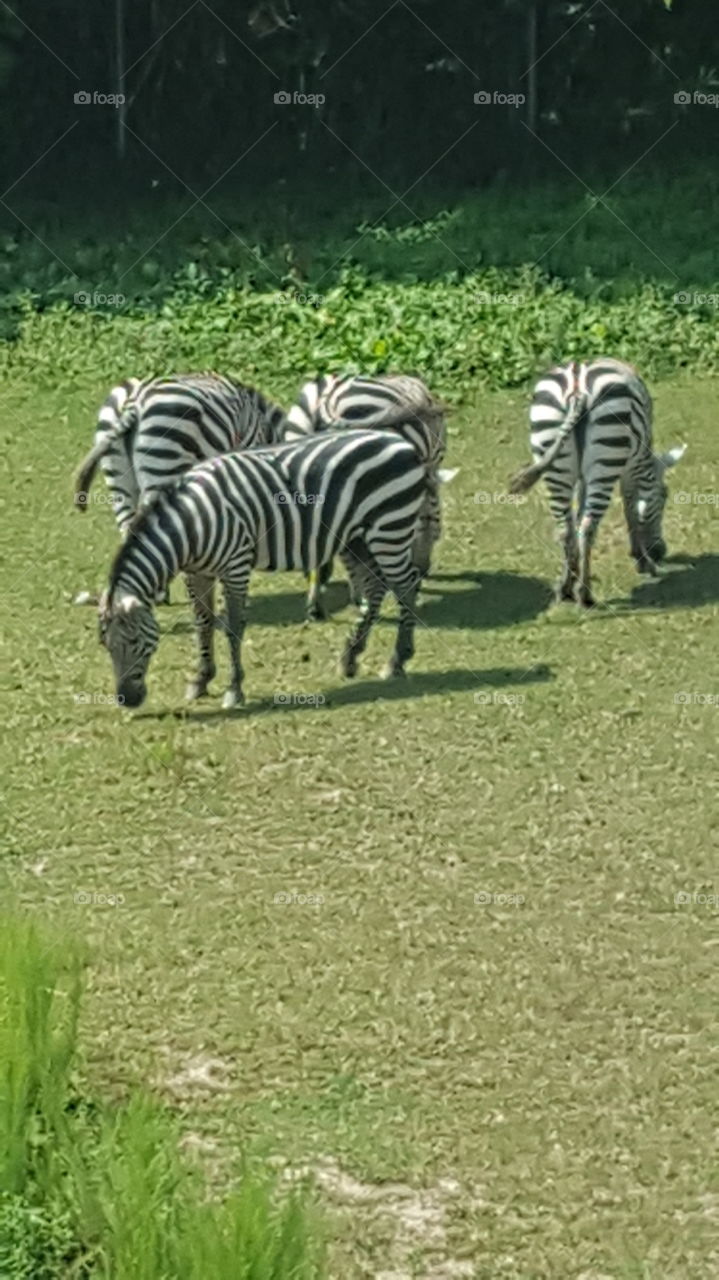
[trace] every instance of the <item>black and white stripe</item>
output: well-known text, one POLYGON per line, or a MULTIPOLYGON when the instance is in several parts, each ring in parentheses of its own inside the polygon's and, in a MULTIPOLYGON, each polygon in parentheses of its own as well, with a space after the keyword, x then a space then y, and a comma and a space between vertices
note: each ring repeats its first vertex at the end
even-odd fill
MULTIPOLYGON (((412 375, 327 375, 303 385, 297 400, 287 414, 284 437, 288 441, 325 429, 365 428, 398 430, 414 447, 426 466, 428 481, 426 498, 418 525, 413 555, 414 561, 424 577, 430 570, 432 548, 441 536, 441 511, 439 485, 448 474, 441 471, 439 465, 445 453, 447 438, 445 409, 421 379, 412 375)), ((324 617, 321 592, 329 576, 330 565, 323 577, 312 578, 307 604, 308 618, 324 617)))
POLYGON ((620 484, 631 549, 639 571, 657 575, 657 564, 667 555, 661 527, 667 494, 664 478, 666 470, 677 462, 684 452, 683 446, 660 456, 653 453, 652 400, 644 381, 632 366, 608 357, 581 363, 575 361, 551 369, 536 383, 530 410, 530 440, 535 462, 517 474, 509 487, 513 493, 525 492, 542 476, 549 492, 549 503, 564 551, 564 568, 557 590, 559 599, 575 599, 587 607, 593 604, 590 581, 591 549, 617 480, 620 484), (578 488, 578 511, 574 515, 574 490, 578 488))
POLYGON ((176 480, 187 469, 218 454, 281 440, 285 412, 258 392, 212 371, 143 380, 129 379, 112 389, 99 413, 94 444, 78 470, 75 485, 75 505, 82 509, 86 508, 89 489, 99 463, 104 473, 120 530, 124 532, 142 503, 149 501, 158 489, 176 480))
POLYGON ((114 561, 108 589, 100 608, 101 637, 113 660, 118 698, 125 706, 139 706, 146 696, 145 673, 159 638, 151 603, 180 570, 186 571, 195 612, 199 651, 198 673, 188 690, 188 698, 201 697, 214 675, 214 582, 219 579, 225 594, 232 677, 223 705, 230 708, 243 700, 240 649, 244 629, 247 590, 251 569, 314 571, 338 554, 361 577, 364 600, 357 625, 348 640, 342 658, 342 674, 353 676, 387 589, 393 591, 401 608, 396 644, 386 675, 401 674, 413 651, 414 605, 419 575, 412 562, 412 543, 426 488, 426 472, 413 447, 393 432, 358 431, 349 433, 333 432, 283 445, 227 454, 190 470, 176 485, 160 490, 151 504, 141 509, 114 561))

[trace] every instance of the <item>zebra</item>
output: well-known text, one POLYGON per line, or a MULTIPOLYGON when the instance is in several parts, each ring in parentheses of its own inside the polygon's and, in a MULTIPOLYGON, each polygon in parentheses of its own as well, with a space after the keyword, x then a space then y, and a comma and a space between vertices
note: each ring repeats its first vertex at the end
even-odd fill
MULTIPOLYGON (((452 478, 455 472, 442 471, 438 466, 445 453, 447 439, 445 409, 434 397, 424 382, 416 375, 336 375, 330 374, 304 384, 295 403, 288 412, 283 435, 285 440, 300 438, 304 435, 330 428, 356 427, 382 429, 401 426, 403 436, 414 443, 427 465, 428 484, 426 498, 416 534, 413 556, 423 578, 430 570, 432 548, 441 535, 441 516, 439 484, 452 478), (428 436, 426 428, 430 420, 434 431, 428 436)), ((319 619, 325 616, 321 593, 331 574, 331 565, 326 565, 319 574, 311 578, 307 606, 307 618, 319 619)), ((353 598, 357 592, 351 582, 353 598)))
POLYGON ((95 442, 78 469, 75 480, 74 505, 81 511, 86 510, 89 490, 99 464, 104 472, 121 537, 125 535, 140 505, 150 501, 159 488, 174 481, 183 472, 204 459, 242 447, 280 441, 286 413, 258 392, 213 371, 146 379, 130 378, 113 388, 99 411, 95 442))
POLYGON ((665 473, 681 459, 686 446, 678 446, 659 456, 653 452, 652 433, 653 405, 647 386, 634 367, 610 357, 553 367, 536 383, 530 410, 530 440, 535 462, 517 473, 510 483, 510 493, 525 493, 544 475, 550 507, 564 551, 564 567, 557 588, 557 600, 578 600, 583 607, 594 606, 590 576, 591 551, 599 524, 608 506, 615 483, 619 479, 631 551, 639 572, 658 576, 658 564, 666 557, 666 545, 662 535, 662 519, 667 496, 665 473), (573 512, 574 487, 578 486, 578 513, 573 512))
POLYGON ((349 433, 332 432, 290 443, 225 454, 190 469, 175 485, 158 490, 151 503, 141 507, 116 555, 99 609, 100 639, 112 657, 118 704, 137 708, 146 698, 146 672, 160 636, 151 605, 178 571, 186 570, 195 614, 199 659, 197 673, 185 691, 189 701, 203 696, 214 675, 214 582, 219 579, 224 589, 232 678, 221 705, 227 710, 243 702, 241 652, 248 584, 252 567, 273 571, 316 568, 337 554, 361 577, 364 599, 356 625, 346 643, 341 660, 341 674, 352 678, 388 587, 399 601, 400 617, 394 651, 383 675, 400 676, 414 651, 414 604, 420 574, 412 562, 412 543, 427 484, 425 470, 413 446, 392 431, 360 431, 349 433))

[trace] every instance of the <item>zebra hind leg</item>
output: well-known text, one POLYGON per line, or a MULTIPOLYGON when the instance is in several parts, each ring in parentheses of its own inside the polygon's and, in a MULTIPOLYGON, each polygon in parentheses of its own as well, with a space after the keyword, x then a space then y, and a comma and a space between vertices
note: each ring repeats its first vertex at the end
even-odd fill
POLYGON ((578 603, 585 608, 595 607, 596 602, 591 589, 591 552, 597 529, 597 518, 593 515, 586 515, 581 518, 578 538, 579 548, 579 561, 577 595, 578 603))
POLYGON ((214 602, 214 579, 203 575, 186 574, 187 586, 194 610, 198 650, 198 668, 195 677, 189 681, 186 687, 186 700, 193 701, 205 695, 210 681, 214 678, 216 670, 214 660, 214 631, 215 625, 214 602))
POLYGON ((352 549, 346 549, 341 553, 343 562, 347 568, 352 588, 361 592, 362 597, 359 616, 355 628, 348 639, 340 661, 340 671, 343 676, 350 678, 356 675, 358 659, 365 650, 371 629, 378 616, 386 590, 386 586, 379 567, 365 546, 355 544, 352 549))
POLYGON ((416 621, 415 604, 420 581, 419 570, 409 559, 403 573, 398 574, 396 566, 391 573, 386 571, 386 577, 400 608, 400 618, 398 626, 395 648, 383 671, 383 678, 387 679, 405 675, 405 664, 414 656, 414 633, 416 621))
POLYGON ((226 603, 227 619, 226 631, 231 663, 231 682, 223 697, 222 704, 223 710, 229 710, 244 703, 243 683, 244 673, 241 662, 241 645, 246 623, 246 607, 249 578, 249 569, 233 580, 223 582, 226 603))

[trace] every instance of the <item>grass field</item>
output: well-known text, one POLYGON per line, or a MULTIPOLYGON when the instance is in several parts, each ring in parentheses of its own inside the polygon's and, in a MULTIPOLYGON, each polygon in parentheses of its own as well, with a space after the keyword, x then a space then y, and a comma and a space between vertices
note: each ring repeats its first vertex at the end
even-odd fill
POLYGON ((355 683, 342 684, 335 663, 350 617, 341 582, 333 588, 334 617, 324 626, 301 625, 303 583, 293 576, 256 577, 245 650, 247 710, 229 718, 218 711, 227 665, 221 636, 216 696, 185 715, 180 697, 194 653, 189 610, 176 584, 142 712, 129 713, 102 702, 113 690, 109 657, 98 647, 94 612, 69 604, 77 589, 100 586, 117 540, 109 508, 97 502, 83 519, 70 506, 70 476, 87 444, 104 383, 83 397, 40 395, 30 383, 4 388, 5 517, 0 534, 5 579, 2 896, 87 939, 91 958, 83 1025, 83 1093, 120 1098, 130 1086, 148 1087, 178 1110, 187 1141, 219 1185, 239 1148, 316 1171, 332 1238, 332 1276, 496 1280, 713 1280, 718 1271, 719 1190, 712 1109, 716 1099, 716 828, 717 724, 716 632, 719 591, 716 505, 706 500, 716 472, 715 383, 687 379, 656 386, 656 436, 661 448, 685 440, 690 451, 673 476, 665 528, 674 563, 657 586, 635 577, 616 504, 600 530, 595 561, 600 608, 587 617, 546 607, 559 562, 542 492, 516 507, 500 501, 509 473, 528 458, 524 393, 487 395, 454 415, 448 464, 462 469, 447 495, 445 535, 419 613, 416 655, 406 682, 387 686, 376 678, 391 646, 394 607, 387 605, 355 683))

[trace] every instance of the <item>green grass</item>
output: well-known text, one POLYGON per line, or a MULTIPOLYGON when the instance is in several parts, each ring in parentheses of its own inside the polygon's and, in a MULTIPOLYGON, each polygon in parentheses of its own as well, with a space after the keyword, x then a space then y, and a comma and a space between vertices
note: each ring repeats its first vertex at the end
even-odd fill
MULTIPOLYGON (((3 761, 5 841, 0 893, 86 942, 91 959, 80 1024, 87 1091, 119 1099, 139 1087, 175 1108, 185 1138, 218 1188, 228 1184, 237 1151, 315 1170, 334 1232, 332 1273, 350 1280, 390 1273, 510 1280, 611 1276, 615 1280, 714 1279, 719 1195, 713 1134, 716 905, 698 900, 677 906, 675 894, 716 893, 712 796, 717 768, 717 708, 706 703, 676 704, 676 694, 713 695, 719 582, 714 505, 669 502, 665 526, 671 552, 684 556, 657 586, 635 577, 617 504, 600 529, 595 564, 601 609, 587 618, 545 608, 559 560, 541 492, 519 507, 474 497, 504 492, 507 476, 528 458, 525 392, 483 396, 454 415, 448 464, 463 468, 447 495, 446 532, 420 612, 416 654, 406 683, 392 687, 375 679, 392 644, 393 608, 375 630, 357 682, 342 684, 334 665, 350 620, 341 583, 333 588, 333 621, 311 629, 301 625, 303 585, 297 576, 256 577, 245 651, 247 711, 232 718, 218 712, 227 662, 221 639, 216 696, 184 715, 180 698, 194 648, 184 599, 159 614, 164 635, 150 671, 148 704, 135 715, 97 701, 113 691, 93 612, 69 605, 74 591, 101 585, 116 542, 110 513, 98 504, 81 518, 70 508, 70 479, 108 381, 68 394, 41 392, 29 376, 3 389, 7 483, 0 547, 6 578, 3 761), (321 706, 274 707, 277 692, 324 695, 321 706), (480 893, 522 895, 522 904, 474 902, 480 893), (274 901, 281 894, 322 896, 316 905, 274 901), (85 900, 102 894, 123 898, 110 905, 85 900)), ((702 494, 714 484, 716 382, 684 379, 655 386, 657 444, 689 443, 689 451, 672 478, 673 493, 702 494)))
POLYGON ((309 1217, 307 1197, 295 1188, 279 1196, 274 1174, 240 1161, 238 1189, 217 1203, 178 1147, 179 1131, 173 1118, 137 1090, 121 1108, 92 1104, 76 1095, 71 1070, 77 1068, 77 1034, 82 984, 80 951, 66 926, 63 935, 40 930, 21 917, 4 914, 0 923, 0 1274, 7 1280, 53 1280, 92 1276, 100 1280, 204 1280, 208 1275, 245 1280, 319 1280, 324 1273, 317 1224, 309 1217))

